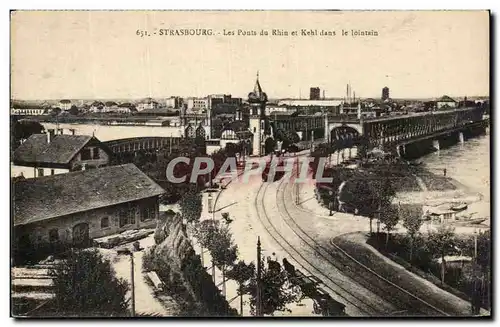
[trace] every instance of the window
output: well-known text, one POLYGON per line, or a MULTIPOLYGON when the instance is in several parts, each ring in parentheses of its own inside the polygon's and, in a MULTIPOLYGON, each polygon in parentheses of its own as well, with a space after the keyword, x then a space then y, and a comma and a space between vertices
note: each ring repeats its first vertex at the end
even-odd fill
POLYGON ((131 206, 127 207, 129 208, 122 209, 119 214, 119 227, 122 227, 128 225, 135 224, 135 208, 131 206))
POLYGON ((49 231, 49 241, 52 243, 54 243, 60 240, 59 239, 58 229, 52 229, 50 230, 49 231))
POLYGON ((44 170, 45 169, 41 168, 36 169, 38 170, 38 177, 40 177, 44 176, 44 170))
POLYGON ((53 169, 51 169, 51 175, 54 175, 55 174, 55 170, 53 169))
POLYGON ((108 228, 109 226, 109 217, 105 217, 101 219, 101 229, 108 228))
POLYGON ((91 153, 90 149, 83 149, 81 152, 81 160, 90 160, 91 158, 91 153))
POLYGON ((155 219, 155 216, 156 212, 155 207, 143 207, 141 210, 141 221, 152 220, 150 219, 155 219))
POLYGON ((99 159, 99 148, 94 148, 93 151, 93 159, 99 159))

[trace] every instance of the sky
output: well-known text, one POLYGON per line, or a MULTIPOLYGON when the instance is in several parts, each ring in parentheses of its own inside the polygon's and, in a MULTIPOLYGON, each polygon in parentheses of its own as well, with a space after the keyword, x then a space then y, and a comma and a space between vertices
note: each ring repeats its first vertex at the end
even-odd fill
POLYGON ((306 11, 175 12, 171 11, 15 11, 11 17, 11 96, 15 99, 54 99, 133 98, 179 96, 201 96, 224 93, 245 98, 252 90, 258 70, 261 85, 270 98, 308 98, 310 87, 320 87, 327 97, 344 97, 348 82, 359 97, 380 97, 382 87, 388 86, 392 98, 438 97, 445 94, 456 97, 489 95, 489 13, 485 11, 383 11, 374 12, 306 11), (159 29, 182 29, 186 28, 213 29, 213 36, 159 36, 159 29), (289 36, 263 36, 223 35, 237 30, 252 31, 279 29, 289 31, 289 36), (335 31, 335 36, 301 36, 300 29, 335 31), (352 36, 351 30, 376 31, 378 36, 352 36), (151 36, 139 37, 137 30, 148 30, 151 36), (348 35, 342 36, 342 30, 348 31, 348 35), (299 35, 292 36, 291 31, 297 31, 299 35))

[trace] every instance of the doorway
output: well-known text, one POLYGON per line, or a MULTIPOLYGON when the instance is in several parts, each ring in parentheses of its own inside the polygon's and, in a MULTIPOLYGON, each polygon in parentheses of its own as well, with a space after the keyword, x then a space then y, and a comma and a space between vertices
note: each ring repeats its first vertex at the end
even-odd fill
POLYGON ((75 225, 73 228, 73 244, 75 247, 79 247, 81 248, 86 247, 90 245, 89 231, 89 227, 88 223, 82 223, 75 225))

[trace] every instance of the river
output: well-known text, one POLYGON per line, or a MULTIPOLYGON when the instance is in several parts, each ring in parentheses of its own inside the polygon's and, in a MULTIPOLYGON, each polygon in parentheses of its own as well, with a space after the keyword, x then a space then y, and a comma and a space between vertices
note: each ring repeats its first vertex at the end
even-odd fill
POLYGON ((478 213, 478 217, 491 217, 490 206, 490 136, 488 132, 486 135, 467 140, 462 144, 456 145, 425 156, 420 159, 429 170, 437 174, 443 174, 443 169, 447 169, 447 176, 456 180, 472 191, 482 194, 482 200, 473 204, 471 209, 478 213))

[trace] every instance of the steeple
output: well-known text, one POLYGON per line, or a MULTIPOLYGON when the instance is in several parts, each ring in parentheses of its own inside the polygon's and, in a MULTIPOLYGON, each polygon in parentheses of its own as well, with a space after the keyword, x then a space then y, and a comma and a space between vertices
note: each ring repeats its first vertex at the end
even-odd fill
POLYGON ((256 96, 260 98, 262 94, 262 89, 259 80, 259 73, 257 70, 256 80, 253 92, 254 92, 256 96))
POLYGON ((259 73, 257 70, 256 81, 254 87, 253 92, 249 93, 249 102, 267 102, 267 97, 266 93, 263 92, 259 80, 259 73))

